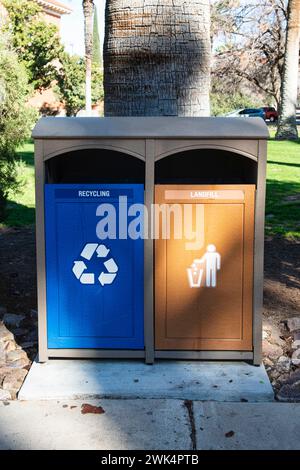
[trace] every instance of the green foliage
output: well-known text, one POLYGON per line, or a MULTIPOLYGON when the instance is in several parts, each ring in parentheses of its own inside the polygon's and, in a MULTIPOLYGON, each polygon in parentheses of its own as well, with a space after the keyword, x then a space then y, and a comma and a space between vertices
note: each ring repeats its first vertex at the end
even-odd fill
POLYGON ((64 102, 67 116, 72 116, 76 115, 78 111, 84 107, 85 91, 84 85, 85 79, 85 70, 84 59, 75 55, 71 55, 64 51, 60 56, 60 67, 57 76, 57 86, 55 90, 61 100, 64 102))
MULTIPOLYGON (((85 66, 84 59, 75 55, 71 55, 64 51, 60 56, 60 67, 57 76, 57 86, 55 90, 59 97, 65 104, 67 116, 75 116, 79 110, 83 109, 85 104, 85 66)), ((99 65, 93 64, 92 71, 92 102, 95 103, 99 102, 103 97, 103 78, 99 65)))
POLYGON ((8 44, 7 37, 0 36, 0 219, 4 218, 4 212, 6 200, 11 191, 16 191, 20 188, 22 181, 22 163, 18 161, 17 155, 15 150, 28 136, 36 116, 34 111, 26 105, 29 89, 26 71, 24 66, 18 62, 18 57, 8 44))
POLYGON ((10 31, 12 35, 13 46, 18 54, 20 61, 24 63, 28 73, 29 81, 37 89, 48 88, 55 77, 56 71, 56 67, 55 60, 57 60, 62 50, 58 34, 58 30, 56 26, 45 22, 40 15, 41 9, 35 1, 31 0, 3 0, 3 4, 7 10, 9 18, 6 29, 10 31))
POLYGON ((226 114, 237 109, 244 108, 255 107, 253 108, 259 107, 263 105, 259 100, 244 94, 240 92, 228 93, 217 91, 213 91, 210 96, 211 110, 211 115, 218 116, 226 114))
POLYGON ((92 67, 92 103, 95 104, 102 100, 103 100, 104 95, 103 82, 103 74, 100 68, 97 64, 93 64, 92 67))
POLYGON ((18 154, 18 158, 22 164, 22 173, 24 181, 24 185, 22 187, 22 191, 16 192, 10 192, 7 205, 6 216, 3 225, 12 227, 19 226, 25 226, 34 224, 35 218, 35 192, 34 169, 34 146, 32 141, 28 140, 25 144, 18 148, 17 152, 18 154))
POLYGON ((97 9, 95 5, 94 8, 94 12, 93 33, 93 46, 92 59, 92 63, 97 65, 100 66, 101 64, 101 53, 100 42, 98 24, 98 20, 97 9))

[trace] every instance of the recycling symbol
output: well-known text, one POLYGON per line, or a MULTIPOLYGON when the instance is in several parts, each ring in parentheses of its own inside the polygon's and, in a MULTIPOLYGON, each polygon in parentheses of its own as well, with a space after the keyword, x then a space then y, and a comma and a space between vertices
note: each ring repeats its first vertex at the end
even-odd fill
MULTIPOLYGON (((72 270, 75 276, 80 282, 82 284, 95 284, 96 280, 95 278, 95 274, 91 272, 85 272, 88 268, 83 260, 75 260, 72 270)), ((113 283, 117 275, 118 267, 116 263, 113 258, 110 258, 103 263, 106 271, 102 271, 98 278, 99 283, 103 286, 108 285, 113 283)), ((90 261, 96 252, 98 258, 107 258, 110 251, 104 244, 91 243, 87 243, 84 247, 82 251, 80 256, 86 260, 90 261)))

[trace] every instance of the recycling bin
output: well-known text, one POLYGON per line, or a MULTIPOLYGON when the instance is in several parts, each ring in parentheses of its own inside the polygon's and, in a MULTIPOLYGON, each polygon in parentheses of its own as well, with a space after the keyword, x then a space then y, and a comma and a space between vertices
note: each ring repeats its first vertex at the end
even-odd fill
POLYGON ((106 233, 100 225, 112 225, 112 231, 116 231, 116 220, 120 219, 119 197, 128 204, 144 204, 144 185, 107 185, 45 184, 46 281, 47 285, 48 348, 68 349, 73 348, 134 349, 144 349, 143 329, 143 239, 133 240, 129 238, 117 239, 114 232, 111 239, 102 238, 106 233), (111 217, 101 217, 105 211, 113 211, 111 217))
POLYGON ((211 359, 248 360, 258 365, 261 361, 265 179, 268 130, 261 118, 187 118, 165 117, 57 118, 41 118, 34 129, 36 182, 36 223, 39 341, 39 358, 41 362, 53 357, 104 358, 143 358, 149 365, 156 359, 211 359), (133 214, 140 214, 140 223, 133 223, 138 236, 129 235, 133 214))

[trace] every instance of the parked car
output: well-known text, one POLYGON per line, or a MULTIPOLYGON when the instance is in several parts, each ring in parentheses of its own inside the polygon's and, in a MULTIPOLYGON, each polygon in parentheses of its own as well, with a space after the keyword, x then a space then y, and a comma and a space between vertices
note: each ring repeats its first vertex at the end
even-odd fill
POLYGON ((264 119, 267 120, 271 121, 269 122, 274 122, 278 120, 278 114, 277 110, 273 107, 262 107, 263 112, 264 110, 265 115, 264 119))
POLYGON ((265 118, 265 114, 262 108, 242 108, 244 109, 239 109, 227 114, 226 113, 226 117, 260 117, 263 119, 265 118))
POLYGON ((243 110, 242 109, 239 109, 232 111, 223 115, 225 117, 239 117, 239 112, 243 110))
POLYGON ((262 108, 246 108, 242 110, 241 110, 239 114, 239 116, 244 117, 260 117, 263 119, 265 119, 265 113, 262 108))

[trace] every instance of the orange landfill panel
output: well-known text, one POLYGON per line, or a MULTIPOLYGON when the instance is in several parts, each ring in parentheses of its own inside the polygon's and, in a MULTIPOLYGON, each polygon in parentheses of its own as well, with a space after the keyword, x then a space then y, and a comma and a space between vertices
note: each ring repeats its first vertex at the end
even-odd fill
POLYGON ((253 351, 252 330, 253 265, 255 185, 190 185, 156 185, 155 190, 155 345, 157 350, 222 350, 253 351))

